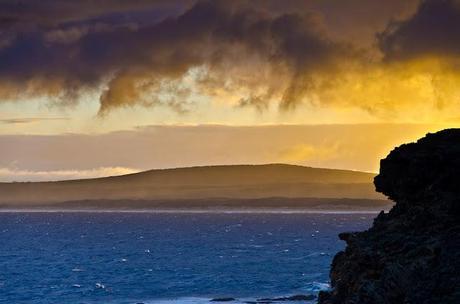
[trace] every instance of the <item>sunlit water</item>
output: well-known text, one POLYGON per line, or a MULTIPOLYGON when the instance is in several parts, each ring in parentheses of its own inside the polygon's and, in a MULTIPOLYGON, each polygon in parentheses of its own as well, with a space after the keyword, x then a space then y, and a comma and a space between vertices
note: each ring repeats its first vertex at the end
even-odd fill
POLYGON ((0 303, 209 303, 210 299, 217 297, 233 297, 242 301, 265 297, 316 293, 321 289, 327 288, 329 267, 335 253, 345 246, 337 237, 338 232, 363 230, 369 227, 375 214, 283 214, 255 213, 251 214, 185 213, 23 213, 0 213, 0 303))

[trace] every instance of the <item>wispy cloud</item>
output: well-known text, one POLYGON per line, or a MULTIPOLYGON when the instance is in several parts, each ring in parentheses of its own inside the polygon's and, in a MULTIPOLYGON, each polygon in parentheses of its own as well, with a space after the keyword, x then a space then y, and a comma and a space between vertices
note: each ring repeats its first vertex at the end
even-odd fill
POLYGON ((36 122, 45 121, 56 121, 69 120, 69 118, 67 117, 23 117, 19 118, 6 118, 0 119, 0 123, 5 124, 24 124, 36 122))
POLYGON ((100 167, 98 168, 83 170, 62 170, 40 171, 35 171, 10 168, 0 168, 0 182, 29 181, 45 181, 68 180, 76 179, 93 178, 129 174, 139 172, 139 170, 123 167, 100 167))

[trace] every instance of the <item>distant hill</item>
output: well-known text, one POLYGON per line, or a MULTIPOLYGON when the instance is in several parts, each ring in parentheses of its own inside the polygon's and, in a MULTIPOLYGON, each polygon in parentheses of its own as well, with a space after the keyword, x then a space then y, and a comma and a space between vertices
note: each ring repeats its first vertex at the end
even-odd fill
POLYGON ((0 206, 7 207, 33 206, 72 201, 88 201, 97 200, 110 201, 120 200, 133 201, 166 201, 205 200, 209 202, 213 199, 240 200, 244 199, 279 198, 345 198, 375 200, 385 198, 374 191, 373 180, 374 174, 355 171, 317 168, 280 164, 270 164, 268 165, 241 165, 196 167, 155 170, 120 176, 90 179, 49 182, 0 183, 0 206))

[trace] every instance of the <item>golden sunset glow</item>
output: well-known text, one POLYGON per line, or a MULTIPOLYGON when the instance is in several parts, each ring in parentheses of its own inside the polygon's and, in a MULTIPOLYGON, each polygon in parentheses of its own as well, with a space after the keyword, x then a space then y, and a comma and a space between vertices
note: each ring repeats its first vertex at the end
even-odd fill
POLYGON ((20 14, 15 10, 0 10, 0 18, 13 21, 0 27, 0 143, 2 147, 0 162, 0 179, 8 180, 46 172, 65 176, 67 172, 82 172, 81 176, 99 176, 107 167, 134 170, 206 164, 261 163, 281 162, 316 166, 377 171, 379 159, 393 146, 439 129, 458 126, 460 122, 460 48, 455 41, 460 11, 457 1, 412 0, 408 1, 351 1, 345 5, 332 1, 289 1, 281 7, 277 1, 107 1, 97 7, 85 3, 79 10, 51 1, 38 12, 36 7, 23 6, 30 14, 20 14), (100 155, 105 149, 97 148, 77 161, 67 147, 88 145, 87 139, 102 139, 107 145, 116 146, 113 159, 105 162, 100 155), (32 164, 35 155, 53 155, 62 160, 59 165, 32 164), (130 144, 143 146, 143 153, 124 150, 125 136, 135 138, 130 144), (31 146, 32 154, 11 152, 31 146), (433 24, 430 18, 434 13, 445 16, 433 24), (143 159, 143 163, 129 160, 136 157, 143 159))

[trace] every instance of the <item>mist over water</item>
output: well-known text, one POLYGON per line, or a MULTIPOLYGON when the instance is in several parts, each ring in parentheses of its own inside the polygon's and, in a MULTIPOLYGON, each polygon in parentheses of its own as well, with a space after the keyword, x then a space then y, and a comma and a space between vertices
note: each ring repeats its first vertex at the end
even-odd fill
POLYGON ((316 293, 321 289, 327 287, 329 268, 332 258, 345 245, 336 237, 339 232, 363 230, 369 227, 375 214, 335 214, 211 213, 127 213, 109 212, 105 213, 59 212, 8 212, 0 214, 0 303, 200 303, 206 303, 214 297, 233 297, 242 300, 252 300, 256 298, 316 293))

